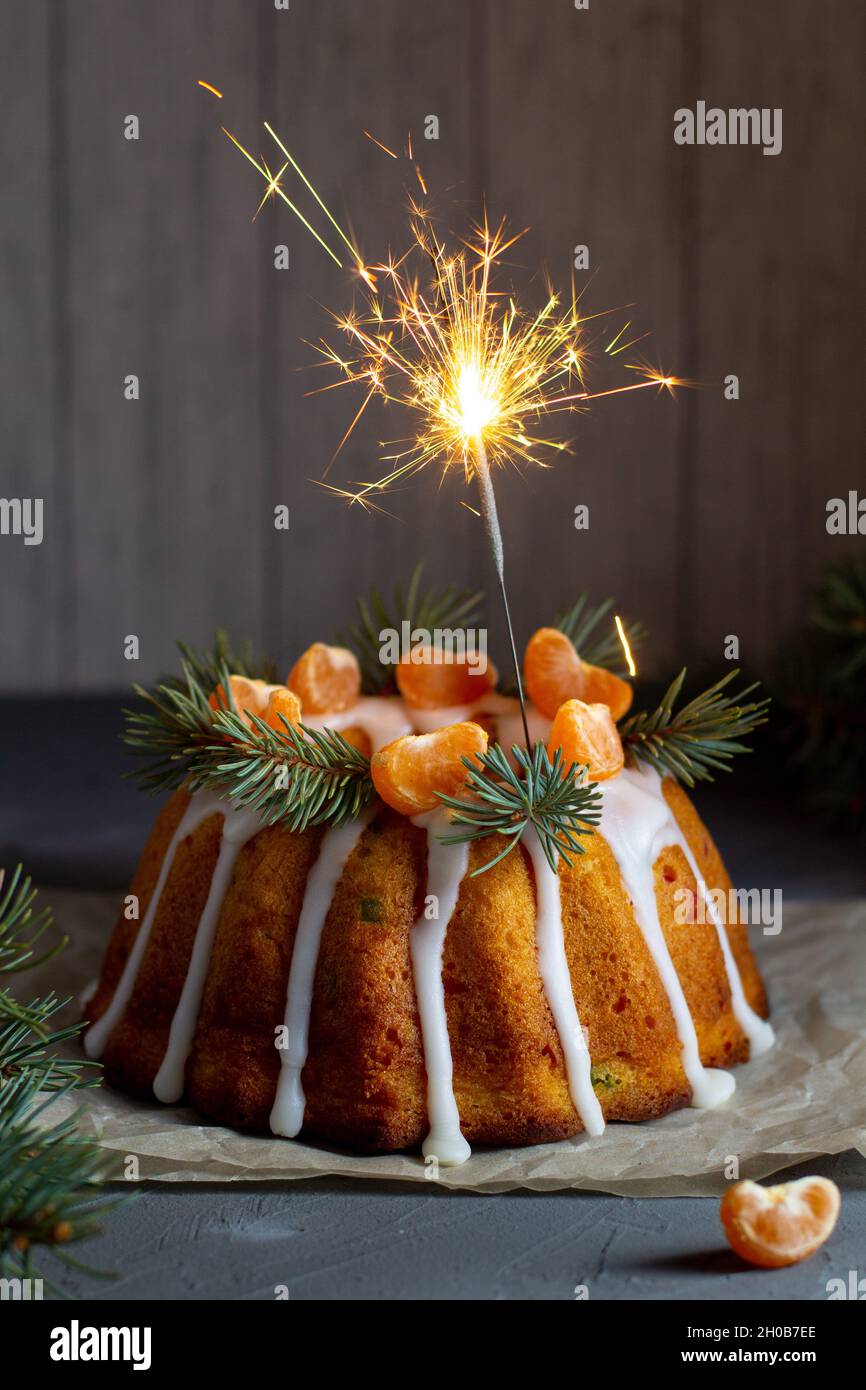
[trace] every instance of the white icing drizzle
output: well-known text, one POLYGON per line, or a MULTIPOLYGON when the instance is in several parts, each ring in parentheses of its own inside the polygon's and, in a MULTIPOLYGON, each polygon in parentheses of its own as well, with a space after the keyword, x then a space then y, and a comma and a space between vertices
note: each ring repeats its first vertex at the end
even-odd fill
POLYGON ((84 1049, 89 1058, 99 1058, 102 1054, 109 1037, 125 1009, 131 995, 140 964, 146 949, 161 896, 172 866, 177 848, 181 842, 211 815, 225 813, 227 803, 214 792, 202 791, 194 794, 166 850, 155 886, 125 966, 109 1006, 98 1020, 91 1025, 84 1038, 84 1049))
POLYGON ((327 728, 341 731, 351 727, 359 727, 369 736, 374 753, 395 739, 413 733, 413 725, 408 708, 400 698, 362 697, 348 708, 342 711, 315 715, 302 713, 302 723, 310 728, 319 729, 327 728))
POLYGON ((285 1016, 286 1046, 279 1051, 281 1065, 275 1098, 269 1120, 271 1132, 285 1137, 294 1138, 302 1128, 305 1105, 301 1076, 308 1055, 309 1028, 314 982, 322 934, 334 893, 347 861, 377 809, 376 802, 357 819, 325 832, 317 859, 309 873, 302 907, 295 938, 288 980, 285 1016))
POLYGON ((734 1078, 729 1072, 703 1067, 695 1027, 661 927, 655 893, 653 869, 658 856, 679 833, 662 791, 659 775, 649 768, 643 771, 625 770, 604 784, 602 818, 599 830, 615 856, 639 926, 655 963, 671 1006, 681 1047, 684 1071, 692 1091, 692 1106, 699 1108, 714 1108, 729 1099, 735 1088, 734 1078))
MULTIPOLYGON (((750 1059, 754 1059, 768 1051, 774 1044, 775 1036, 771 1025, 754 1012, 745 997, 740 974, 730 946, 726 927, 710 894, 691 849, 673 813, 668 806, 670 822, 670 842, 678 845, 682 850, 696 881, 698 891, 704 901, 709 916, 716 930, 731 991, 731 1002, 734 1015, 750 1043, 750 1059)), ((659 793, 664 801, 664 795, 660 788, 659 793)))
MULTIPOLYGON (((497 739, 510 755, 512 745, 524 746, 525 742, 519 700, 491 690, 468 704, 430 710, 404 706, 406 716, 416 732, 428 733, 450 724, 476 720, 485 715, 494 721, 497 739)), ((532 740, 546 742, 552 723, 532 706, 527 705, 527 720, 532 740)))
MULTIPOLYGON (((511 746, 516 744, 522 747, 525 743, 519 700, 490 690, 472 702, 463 705, 426 709, 412 706, 399 697, 362 697, 347 709, 315 715, 302 715, 302 723, 314 729, 328 728, 342 731, 351 727, 359 727, 369 736, 373 753, 400 737, 414 733, 431 733, 449 725, 489 717, 494 723, 497 740, 504 746, 511 762, 511 746)), ((531 739, 546 742, 552 722, 530 705, 526 708, 531 739)))
POLYGON ((537 905, 536 936, 540 971, 546 995, 563 1050, 567 1078, 572 1101, 589 1135, 600 1135, 605 1129, 603 1114, 591 1080, 591 1058, 576 1006, 565 949, 559 877, 550 867, 535 828, 528 825, 521 838, 531 860, 535 878, 537 905))
POLYGON ((456 908, 461 883, 468 868, 469 848, 468 843, 445 845, 439 837, 449 829, 449 821, 442 810, 438 809, 412 818, 414 824, 427 831, 427 873, 426 896, 435 895, 438 905, 437 918, 427 920, 423 912, 413 925, 410 938, 411 957, 427 1079, 427 1100, 429 1132, 422 1146, 424 1157, 433 1156, 444 1166, 458 1166, 468 1159, 472 1150, 460 1131, 460 1119, 453 1088, 453 1069, 442 974, 443 951, 448 925, 456 908))
POLYGON ((157 1099, 165 1103, 176 1103, 183 1096, 186 1062, 191 1048, 210 960, 216 928, 225 896, 231 882, 236 861, 241 849, 261 828, 262 822, 258 812, 249 808, 237 807, 226 801, 219 805, 224 817, 221 843, 206 902, 197 926, 193 947, 182 991, 172 1021, 165 1055, 153 1083, 153 1092, 157 1099))

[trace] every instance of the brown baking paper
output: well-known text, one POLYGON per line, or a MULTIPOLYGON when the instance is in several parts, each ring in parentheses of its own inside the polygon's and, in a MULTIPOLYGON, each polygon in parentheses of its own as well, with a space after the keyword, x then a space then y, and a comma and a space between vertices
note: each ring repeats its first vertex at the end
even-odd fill
MULTIPOLYGON (((170 1182, 274 1181, 331 1176, 416 1182, 435 1181, 448 1188, 481 1191, 586 1189, 630 1196, 708 1195, 721 1193, 732 1175, 724 1170, 733 1155, 739 1160, 739 1177, 761 1178, 812 1157, 855 1149, 866 1156, 866 902, 790 904, 779 936, 765 937, 755 928, 755 943, 770 991, 778 1043, 766 1056, 735 1070, 737 1089, 730 1103, 715 1111, 686 1110, 640 1125, 611 1124, 602 1136, 518 1149, 479 1149, 462 1168, 442 1168, 434 1179, 418 1154, 363 1157, 313 1144, 249 1135, 201 1122, 189 1109, 135 1102, 105 1087, 78 1093, 83 1129, 116 1156, 136 1155, 141 1178, 170 1182)), ((36 993, 52 987, 62 996, 78 996, 96 975, 118 906, 115 895, 48 891, 60 927, 71 936, 68 950, 30 977, 36 993)), ((72 1098, 63 1098, 47 1109, 46 1123, 75 1107, 72 1098)))

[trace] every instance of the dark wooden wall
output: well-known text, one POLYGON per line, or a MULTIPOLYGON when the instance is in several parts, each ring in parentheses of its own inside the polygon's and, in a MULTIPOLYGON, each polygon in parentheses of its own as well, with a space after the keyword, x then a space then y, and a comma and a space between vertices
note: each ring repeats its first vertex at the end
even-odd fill
MULTIPOLYGON (((170 665, 174 637, 203 642, 218 623, 267 647, 286 668, 302 645, 338 630, 359 588, 405 575, 422 555, 432 575, 491 586, 479 522, 460 504, 461 484, 421 478, 391 500, 396 519, 351 512, 316 485, 357 402, 348 392, 308 398, 310 348, 326 323, 320 305, 348 306, 352 288, 279 204, 250 222, 262 185, 218 130, 222 120, 258 149, 269 117, 371 256, 402 242, 404 202, 400 171, 360 133, 397 143, 413 128, 436 204, 458 230, 482 205, 532 228, 515 257, 566 282, 576 242, 590 245, 592 275, 584 304, 654 329, 645 351, 666 368, 706 384, 671 401, 648 392, 600 404, 573 422, 574 453, 549 471, 498 477, 517 621, 524 636, 584 587, 645 618, 654 635, 644 662, 655 673, 704 651, 720 659, 723 635, 738 633, 747 663, 764 665, 819 569, 859 543, 825 534, 825 500, 866 484, 863 450, 864 5, 845 0, 593 0, 583 13, 569 0, 293 0, 287 13, 264 0, 8 0, 0 18, 2 209, 0 213, 0 496, 44 496, 47 534, 39 548, 0 536, 0 687, 26 689, 117 687, 170 665), (679 148, 673 141, 673 110, 696 102, 784 108, 784 153, 772 159, 753 148, 679 148), (125 634, 139 634, 143 658, 133 670, 122 654, 125 634), (271 517, 276 502, 291 506, 291 531, 275 533, 271 517), (741 400, 725 402, 720 384, 729 371, 740 375, 741 400), (439 142, 419 138, 428 113, 440 117, 439 142), (125 374, 141 377, 141 400, 123 400, 125 374), (573 508, 590 505, 590 532, 573 530, 573 508), (291 270, 273 269, 273 246, 290 246, 291 270), (126 114, 140 117, 141 139, 122 138, 126 114), (220 103, 195 85, 201 77, 225 91, 220 103)), ((373 476, 379 439, 402 431, 380 417, 357 433, 334 469, 339 481, 373 476)))

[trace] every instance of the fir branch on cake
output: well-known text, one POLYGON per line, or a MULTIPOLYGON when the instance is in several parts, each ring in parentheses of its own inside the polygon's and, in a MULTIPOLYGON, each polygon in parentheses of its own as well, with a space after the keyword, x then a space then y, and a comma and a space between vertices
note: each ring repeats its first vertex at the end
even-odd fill
POLYGON ((518 767, 515 771, 500 744, 494 745, 476 759, 462 759, 468 770, 465 797, 440 796, 441 802, 450 809, 452 823, 460 829, 442 839, 445 844, 468 842, 494 834, 504 837, 504 848, 490 860, 473 871, 473 877, 493 867, 513 849, 528 825, 534 825, 547 860, 555 873, 559 859, 570 865, 571 855, 584 853, 581 837, 591 834, 601 818, 601 794, 596 784, 585 781, 579 774, 584 770, 564 762, 559 749, 551 759, 543 743, 536 743, 531 754, 517 745, 511 750, 518 767))
POLYGON ((224 628, 217 628, 213 644, 209 651, 202 653, 182 642, 177 643, 182 657, 193 671, 202 688, 213 690, 218 683, 221 671, 227 670, 234 674, 251 679, 260 679, 274 684, 279 680, 276 664, 262 654, 256 653, 251 643, 247 640, 235 647, 224 628))
POLYGON ((361 668, 364 694, 384 695, 396 692, 393 666, 382 660, 381 653, 385 632, 402 633, 402 624, 407 623, 409 632, 422 630, 431 636, 438 630, 452 630, 476 624, 481 616, 483 593, 462 589, 456 584, 422 589, 423 562, 419 562, 413 571, 407 588, 396 586, 389 604, 374 587, 368 596, 357 600, 357 618, 337 640, 355 652, 361 668))
MULTIPOLYGON (((599 625, 615 606, 615 599, 609 598, 597 605, 590 605, 588 595, 583 592, 572 607, 561 611, 553 624, 571 640, 584 663, 604 668, 621 677, 629 675, 622 644, 614 627, 607 623, 602 634, 598 632, 599 625)), ((646 627, 639 621, 623 626, 632 654, 637 651, 647 635, 646 627)))
POLYGON ((681 692, 686 672, 684 667, 670 686, 655 711, 635 714, 624 722, 620 730, 626 762, 630 767, 645 761, 662 775, 671 775, 691 787, 699 780, 712 780, 716 771, 729 771, 732 757, 738 753, 751 751, 744 740, 766 721, 770 699, 748 702, 746 698, 759 686, 756 681, 733 697, 721 693, 740 673, 735 669, 677 711, 674 707, 681 692))
POLYGON ((202 666, 183 656, 181 679, 161 683, 154 692, 134 687, 144 707, 126 711, 125 741, 135 754, 147 760, 134 774, 142 787, 156 793, 187 785, 190 789, 215 788, 235 803, 256 808, 268 823, 285 822, 294 831, 321 824, 338 825, 360 814, 373 795, 368 759, 334 730, 317 730, 284 722, 284 732, 273 729, 252 713, 243 718, 235 705, 229 671, 222 656, 211 666, 202 666), (211 702, 214 691, 228 692, 216 700, 228 702, 216 709, 211 702))
POLYGON ((191 762, 189 779, 192 786, 216 788, 236 804, 255 808, 266 824, 283 823, 294 832, 318 825, 338 826, 359 816, 374 796, 368 758, 335 730, 292 726, 284 721, 285 732, 274 731, 256 715, 248 715, 254 726, 251 730, 236 713, 221 709, 214 718, 213 731, 230 742, 213 744, 191 762))

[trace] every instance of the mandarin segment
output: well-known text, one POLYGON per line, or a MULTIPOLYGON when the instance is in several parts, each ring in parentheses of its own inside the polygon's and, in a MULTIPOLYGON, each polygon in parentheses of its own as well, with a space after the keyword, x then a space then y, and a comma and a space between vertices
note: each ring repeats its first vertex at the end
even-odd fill
POLYGON ((564 632, 554 628, 541 628, 534 633, 527 645, 524 658, 524 672, 527 691, 532 702, 543 715, 552 719, 567 700, 584 698, 586 680, 584 667, 573 644, 564 632))
POLYGON ((630 709, 633 698, 633 688, 629 683, 610 671, 584 662, 583 667, 586 684, 583 699, 587 704, 603 703, 610 708, 614 721, 619 721, 630 709))
POLYGON ((558 711, 552 725, 548 742, 548 751, 551 757, 559 747, 566 765, 574 763, 587 766, 590 780, 601 781, 611 778, 622 770, 624 763, 623 747, 611 711, 607 704, 587 704, 576 698, 564 703, 558 711))
MULTIPOLYGON (((254 714, 260 717, 265 716, 273 692, 281 690, 282 687, 271 685, 263 680, 232 674, 229 678, 231 693, 239 715, 252 728, 252 722, 247 715, 254 714)), ((208 702, 213 710, 230 709, 231 704, 222 685, 218 685, 209 697, 208 702)))
POLYGON ((272 729, 281 734, 286 734, 285 724, 296 726, 300 724, 302 711, 300 700, 294 692, 284 688, 278 688, 271 693, 266 712, 264 716, 264 722, 272 729))
POLYGON ((442 651, 427 644, 421 644, 413 649, 409 657, 399 662, 396 668, 396 681, 402 697, 411 706, 424 709, 447 708, 468 704, 487 694, 495 685, 498 677, 495 667, 487 660, 485 671, 481 671, 467 660, 445 660, 442 651))
POLYGON ((369 758, 372 750, 372 742, 366 731, 359 726, 350 726, 339 731, 344 740, 361 753, 365 757, 369 758))
POLYGON ((432 733, 421 735, 406 735, 385 746, 373 756, 370 767, 373 783, 380 797, 395 810, 410 816, 434 809, 439 803, 439 795, 456 795, 464 785, 468 776, 468 770, 462 761, 463 757, 473 758, 486 751, 488 744, 487 732, 474 722, 464 722, 447 726, 432 733))
POLYGON ((812 1255, 828 1238, 835 1226, 840 1208, 839 1188, 830 1180, 816 1176, 766 1188, 750 1181, 737 1182, 725 1192, 720 1205, 720 1216, 725 1234, 733 1250, 746 1261, 764 1268, 778 1268, 796 1263, 812 1255))
POLYGON ((349 649, 314 642, 303 654, 295 664, 285 683, 300 699, 305 713, 320 714, 345 710, 357 701, 361 692, 361 674, 357 659, 349 649))

